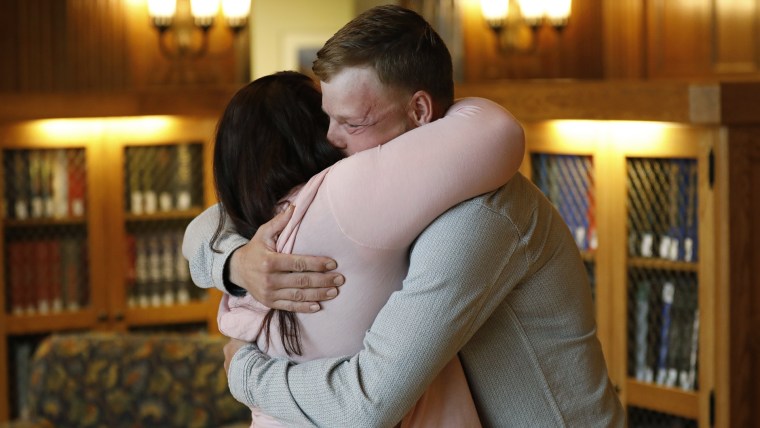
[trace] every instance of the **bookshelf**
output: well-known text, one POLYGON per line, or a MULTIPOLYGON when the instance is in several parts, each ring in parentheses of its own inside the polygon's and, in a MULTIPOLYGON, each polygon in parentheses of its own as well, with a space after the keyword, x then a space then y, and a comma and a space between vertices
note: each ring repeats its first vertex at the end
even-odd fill
POLYGON ((743 82, 618 82, 485 82, 458 85, 457 96, 485 96, 503 104, 525 125, 528 149, 521 170, 551 199, 575 236, 594 291, 598 331, 611 377, 626 409, 629 427, 654 426, 704 427, 753 426, 754 405, 758 402, 760 374, 747 363, 760 358, 752 332, 759 327, 749 308, 760 303, 751 285, 758 278, 751 267, 760 261, 760 233, 753 222, 760 204, 749 189, 760 185, 760 173, 754 172, 760 159, 760 115, 749 113, 750 100, 760 92, 759 83, 743 82), (596 229, 596 246, 590 246, 577 237, 589 236, 590 229, 596 229))
POLYGON ((211 173, 211 145, 217 117, 210 112, 203 116, 125 116, 16 121, 0 124, 0 150, 3 210, 0 244, 3 256, 0 301, 3 309, 0 315, 0 389, 0 417, 0 422, 23 415, 23 404, 17 391, 24 384, 24 361, 44 337, 52 333, 95 330, 142 331, 217 332, 215 323, 219 292, 200 290, 191 283, 187 263, 181 255, 181 241, 186 225, 214 200, 211 173))
MULTIPOLYGON (((583 223, 587 245, 579 247, 594 287, 598 331, 611 377, 629 414, 629 426, 662 425, 707 427, 752 426, 756 420, 754 403, 760 403, 760 369, 752 362, 760 360, 756 336, 760 323, 754 312, 760 305, 760 295, 752 285, 760 283, 760 225, 755 221, 760 204, 754 189, 760 188, 760 113, 753 105, 760 95, 760 82, 582 82, 577 81, 493 82, 458 84, 457 96, 484 96, 506 106, 525 126, 529 146, 522 172, 532 178, 547 155, 564 161, 557 163, 578 172, 568 180, 556 173, 554 187, 578 182, 567 191, 586 196, 586 203, 576 204, 576 212, 593 212, 593 222, 583 223), (637 283, 645 279, 654 282, 669 278, 695 290, 699 307, 698 366, 694 390, 639 380, 635 375, 637 283), (629 199, 652 191, 629 185, 629 170, 640 164, 665 165, 686 161, 697 165, 696 219, 698 231, 696 260, 644 257, 629 246, 631 232, 640 230, 629 199), (588 244, 592 223, 596 230, 596 246, 588 244)), ((202 207, 213 203, 210 141, 219 114, 236 88, 203 88, 195 90, 153 91, 109 95, 83 94, 75 99, 62 95, 0 95, 0 106, 6 106, 0 126, 0 153, 18 150, 84 150, 86 177, 85 215, 81 218, 25 219, 4 218, 0 232, 0 249, 5 258, 6 240, 14 234, 50 230, 53 234, 74 231, 87 242, 88 305, 75 312, 14 315, 8 312, 8 267, 4 257, 0 272, 0 397, 6 397, 17 379, 12 372, 17 343, 33 343, 51 332, 95 329, 119 331, 174 328, 183 331, 211 330, 215 324, 217 292, 183 306, 129 306, 129 279, 135 277, 126 264, 129 231, 151 231, 187 221, 199 213, 200 206, 136 213, 132 211, 128 161, 133 150, 172 148, 182 144, 202 145, 202 185, 202 207)), ((8 398, 0 400, 0 422, 13 414, 8 398)), ((0 174, 3 190, 7 179, 4 172, 0 174)), ((661 199, 667 200, 670 192, 660 191, 661 199)))

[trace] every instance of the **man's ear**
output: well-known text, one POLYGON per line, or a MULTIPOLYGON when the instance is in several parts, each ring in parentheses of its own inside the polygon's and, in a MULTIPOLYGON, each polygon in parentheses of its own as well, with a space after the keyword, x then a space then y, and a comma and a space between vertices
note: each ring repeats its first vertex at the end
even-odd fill
POLYGON ((425 91, 420 90, 413 94, 410 103, 409 115, 412 122, 419 126, 430 123, 433 119, 433 101, 431 95, 425 91))

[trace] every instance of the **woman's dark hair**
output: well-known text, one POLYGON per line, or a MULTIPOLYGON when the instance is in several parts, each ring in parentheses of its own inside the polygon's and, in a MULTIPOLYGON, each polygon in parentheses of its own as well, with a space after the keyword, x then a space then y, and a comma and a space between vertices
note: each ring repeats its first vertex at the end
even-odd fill
MULTIPOLYGON (((237 233, 249 239, 254 235, 260 225, 270 220, 276 213, 277 204, 295 187, 306 182, 314 175, 341 159, 343 155, 326 140, 329 119, 321 108, 321 95, 311 78, 301 73, 286 71, 259 78, 239 90, 228 104, 217 126, 214 149, 213 170, 217 197, 220 203, 220 220, 210 244, 212 250, 218 252, 216 244, 225 227, 225 212, 229 217, 237 233)), ((297 320, 292 312, 270 310, 262 322, 262 327, 269 344, 272 318, 278 316, 282 341, 288 354, 301 354, 301 344, 297 320)))

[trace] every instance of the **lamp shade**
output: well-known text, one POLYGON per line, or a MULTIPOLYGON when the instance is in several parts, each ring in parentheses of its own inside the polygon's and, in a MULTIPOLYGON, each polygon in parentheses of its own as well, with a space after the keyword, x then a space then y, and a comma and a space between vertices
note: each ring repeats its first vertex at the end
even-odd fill
POLYGON ((480 0, 481 12, 484 18, 491 27, 495 30, 501 29, 508 15, 509 9, 509 0, 480 0))
POLYGON ((251 0, 222 0, 222 9, 224 16, 228 19, 247 19, 250 13, 251 5, 251 0))
POLYGON ((197 25, 201 27, 210 27, 219 10, 219 0, 191 0, 190 5, 191 9, 191 13, 197 25))
POLYGON ((162 31, 164 31, 173 24, 172 22, 176 14, 176 0, 148 0, 147 4, 148 8, 148 13, 154 25, 162 31))
POLYGON ((540 25, 546 13, 546 0, 520 0, 519 3, 521 14, 526 23, 531 26, 540 25))
POLYGON ((566 25, 571 13, 572 0, 546 0, 546 12, 547 18, 552 25, 557 26, 562 26, 566 25))

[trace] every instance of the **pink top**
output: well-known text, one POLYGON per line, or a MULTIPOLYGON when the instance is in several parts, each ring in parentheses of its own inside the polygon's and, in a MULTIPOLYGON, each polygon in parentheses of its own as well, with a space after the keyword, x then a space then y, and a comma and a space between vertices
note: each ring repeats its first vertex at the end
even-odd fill
MULTIPOLYGON (((512 116, 497 104, 483 99, 466 99, 456 103, 443 118, 410 131, 383 145, 358 153, 335 164, 315 176, 288 198, 295 206, 293 217, 278 239, 278 252, 327 255, 338 261, 340 271, 347 280, 336 298, 322 303, 323 310, 313 314, 296 314, 300 324, 303 355, 289 357, 297 362, 321 358, 353 355, 363 348, 362 342, 375 317, 394 291, 400 289, 408 267, 408 249, 419 233, 439 215, 459 202, 500 187, 516 173, 523 156, 524 144, 522 130, 512 116)), ((477 415, 459 362, 457 358, 445 368, 405 419, 402 426, 478 426, 477 415)), ((220 305, 218 319, 220 331, 227 336, 254 342, 271 356, 287 357, 279 337, 276 321, 272 323, 271 343, 267 344, 261 329, 261 322, 268 309, 249 295, 239 298, 225 295, 220 305)), ((282 426, 255 409, 253 426, 282 426)))

